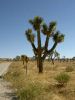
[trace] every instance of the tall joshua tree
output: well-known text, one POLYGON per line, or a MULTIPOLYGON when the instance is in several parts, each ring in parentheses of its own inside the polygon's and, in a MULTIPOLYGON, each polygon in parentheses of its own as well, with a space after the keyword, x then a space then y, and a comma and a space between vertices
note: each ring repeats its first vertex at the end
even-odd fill
POLYGON ((34 31, 36 31, 37 35, 37 48, 34 43, 35 37, 35 36, 32 31, 32 29, 29 29, 25 31, 26 36, 29 42, 30 42, 33 49, 33 51, 37 59, 37 66, 39 69, 39 73, 42 73, 43 71, 43 62, 48 55, 52 53, 55 48, 56 48, 57 44, 63 42, 64 38, 64 36, 62 33, 61 35, 59 31, 56 31, 56 22, 54 21, 50 22, 48 26, 46 23, 45 24, 43 18, 38 16, 37 16, 35 17, 34 18, 34 19, 29 20, 29 22, 33 27, 34 31), (41 44, 41 33, 43 33, 46 37, 45 44, 43 47, 41 44), (52 38, 54 42, 53 46, 51 47, 53 48, 48 49, 49 41, 50 38, 52 38))

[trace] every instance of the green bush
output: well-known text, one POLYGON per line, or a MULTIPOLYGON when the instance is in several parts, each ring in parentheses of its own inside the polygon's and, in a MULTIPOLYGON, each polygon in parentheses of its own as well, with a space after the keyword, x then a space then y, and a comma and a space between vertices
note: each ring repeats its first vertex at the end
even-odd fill
POLYGON ((71 77, 67 74, 65 73, 61 73, 55 77, 56 81, 58 82, 58 86, 62 87, 66 85, 70 78, 71 77))
POLYGON ((22 89, 19 94, 19 100, 33 100, 34 96, 34 93, 29 89, 22 89))
POLYGON ((40 87, 33 85, 28 86, 30 87, 26 87, 18 91, 18 94, 19 100, 35 100, 35 98, 39 96, 41 92, 41 88, 38 88, 40 87))
POLYGON ((72 66, 67 66, 66 68, 66 72, 72 72, 74 70, 72 66))

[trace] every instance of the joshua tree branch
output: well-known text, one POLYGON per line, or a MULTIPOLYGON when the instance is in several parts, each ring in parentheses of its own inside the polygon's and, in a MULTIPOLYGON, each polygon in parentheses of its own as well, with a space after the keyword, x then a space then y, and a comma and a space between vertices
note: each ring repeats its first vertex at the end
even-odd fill
MULTIPOLYGON (((46 36, 45 46, 43 47, 44 52, 43 52, 44 55, 43 56, 46 55, 47 52, 47 49, 48 49, 48 43, 49 43, 49 36, 46 36)), ((43 57, 42 58, 43 58, 43 57)), ((44 59, 43 60, 44 60, 44 59)))
POLYGON ((46 37, 45 46, 45 50, 47 50, 49 41, 49 36, 46 37))
POLYGON ((37 50, 34 44, 35 43, 31 43, 33 50, 35 55, 38 55, 36 54, 37 50))
POLYGON ((42 58, 44 60, 48 54, 49 54, 56 48, 57 44, 58 43, 54 43, 54 44, 51 49, 45 52, 42 58))
POLYGON ((40 28, 37 32, 37 36, 38 44, 38 48, 41 49, 41 41, 40 32, 40 28))
POLYGON ((38 47, 38 54, 41 58, 41 51, 42 53, 41 48, 41 38, 40 33, 40 29, 37 30, 37 35, 38 47))
POLYGON ((49 54, 56 48, 57 44, 57 43, 56 41, 50 50, 48 50, 48 54, 49 54))

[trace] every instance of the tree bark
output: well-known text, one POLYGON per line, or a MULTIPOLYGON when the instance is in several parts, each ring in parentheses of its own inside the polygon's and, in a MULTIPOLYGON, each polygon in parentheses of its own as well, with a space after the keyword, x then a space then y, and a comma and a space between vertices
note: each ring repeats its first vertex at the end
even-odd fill
POLYGON ((41 39, 40 34, 40 30, 37 30, 37 34, 38 46, 37 54, 38 54, 37 62, 37 66, 39 70, 39 73, 42 73, 43 71, 43 66, 41 54, 42 54, 41 47, 41 39))
POLYGON ((24 64, 24 59, 23 61, 23 66, 24 64))
POLYGON ((37 56, 37 69, 39 66, 38 67, 39 64, 39 60, 37 56))
POLYGON ((37 59, 37 67, 39 71, 39 73, 43 73, 43 61, 41 59, 37 59))
POLYGON ((54 58, 51 57, 52 63, 54 66, 54 58))
POLYGON ((27 61, 26 63, 26 75, 27 73, 27 61))

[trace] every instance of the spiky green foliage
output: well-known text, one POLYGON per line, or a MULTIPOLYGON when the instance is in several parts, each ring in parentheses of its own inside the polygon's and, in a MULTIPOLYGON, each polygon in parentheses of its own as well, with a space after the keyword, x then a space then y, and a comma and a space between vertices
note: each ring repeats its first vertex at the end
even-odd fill
POLYGON ((58 85, 62 86, 66 86, 64 85, 67 84, 68 80, 69 82, 70 76, 68 74, 64 73, 60 73, 60 74, 55 77, 55 78, 58 83, 58 85))
POLYGON ((44 27, 42 29, 42 33, 45 35, 49 34, 48 33, 48 27, 45 22, 42 27, 44 27))
POLYGON ((37 65, 39 68, 39 72, 42 72, 43 70, 43 62, 47 56, 53 52, 56 47, 58 43, 63 42, 64 38, 64 35, 63 34, 59 34, 61 33, 57 31, 56 33, 56 22, 54 21, 50 22, 50 24, 48 25, 45 23, 44 22, 42 17, 37 16, 35 17, 33 18, 35 19, 30 19, 29 22, 33 27, 33 28, 37 33, 37 48, 34 43, 34 39, 35 39, 31 29, 28 29, 25 33, 28 40, 31 44, 35 55, 37 59, 37 65), (41 33, 43 33, 46 37, 45 45, 43 46, 42 47, 41 38, 41 33), (48 49, 49 41, 50 37, 53 38, 54 42, 54 43, 51 49, 48 49))
POLYGON ((58 31, 54 34, 53 38, 54 42, 55 42, 59 43, 64 41, 64 34, 62 34, 58 31))
POLYGON ((29 42, 33 43, 34 42, 34 38, 35 38, 34 34, 32 34, 32 30, 30 29, 29 28, 26 32, 26 36, 29 42))
POLYGON ((50 22, 49 27, 49 29, 50 33, 54 31, 56 28, 56 23, 57 22, 54 21, 50 22))
POLYGON ((43 25, 42 32, 45 36, 46 35, 49 36, 53 33, 56 28, 56 21, 55 23, 54 21, 50 23, 48 27, 45 22, 43 25))
POLYGON ((43 18, 38 16, 37 16, 35 17, 33 18, 35 19, 30 19, 29 22, 33 27, 35 30, 41 29, 40 28, 40 27, 43 21, 43 18))

